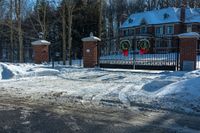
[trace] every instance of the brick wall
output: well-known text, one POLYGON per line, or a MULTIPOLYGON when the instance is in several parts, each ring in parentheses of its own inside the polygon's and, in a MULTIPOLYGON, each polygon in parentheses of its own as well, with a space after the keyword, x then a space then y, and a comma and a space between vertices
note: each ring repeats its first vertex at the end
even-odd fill
POLYGON ((42 63, 43 62, 48 62, 49 60, 49 52, 48 47, 50 46, 46 45, 34 45, 33 48, 34 53, 33 57, 34 55, 33 59, 34 57, 34 62, 38 64, 42 63))
POLYGON ((184 25, 178 24, 174 24, 174 34, 180 34, 181 33, 181 29, 183 29, 183 27, 185 31, 185 28, 182 26, 184 25))
POLYGON ((98 53, 97 48, 97 42, 84 42, 83 45, 83 61, 84 67, 89 68, 95 67, 97 64, 97 59, 98 61, 97 56, 98 53))
POLYGON ((147 28, 147 33, 152 34, 155 32, 155 28, 152 26, 151 26, 147 28))
POLYGON ((196 56, 197 52, 196 54, 197 44, 197 39, 195 38, 181 38, 180 41, 180 59, 181 71, 183 68, 183 62, 186 61, 194 61, 194 66, 193 66, 194 68, 192 69, 196 69, 196 56))
POLYGON ((193 32, 197 32, 200 33, 200 23, 193 23, 192 26, 192 30, 193 32))

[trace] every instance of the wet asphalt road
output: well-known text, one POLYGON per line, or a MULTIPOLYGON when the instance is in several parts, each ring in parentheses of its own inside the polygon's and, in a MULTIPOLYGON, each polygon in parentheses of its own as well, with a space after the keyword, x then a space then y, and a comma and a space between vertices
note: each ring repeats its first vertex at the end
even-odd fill
POLYGON ((0 104, 0 133, 191 133, 196 133, 200 132, 200 117, 182 114, 172 113, 174 112, 156 111, 143 110, 117 109, 106 108, 98 109, 89 109, 69 107, 47 106, 20 105, 7 104, 3 103, 5 104, 0 104))

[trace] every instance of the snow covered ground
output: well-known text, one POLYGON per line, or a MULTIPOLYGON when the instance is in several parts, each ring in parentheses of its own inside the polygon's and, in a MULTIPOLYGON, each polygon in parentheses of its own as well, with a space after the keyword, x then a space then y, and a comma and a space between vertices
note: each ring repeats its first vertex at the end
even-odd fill
POLYGON ((200 70, 189 72, 178 72, 156 71, 144 71, 112 69, 86 69, 79 67, 73 67, 58 65, 53 69, 47 64, 40 65, 30 64, 22 64, 0 63, 0 98, 8 96, 15 98, 22 98, 32 100, 37 100, 47 102, 52 102, 62 104, 70 103, 71 104, 81 104, 85 106, 99 106, 103 105, 116 106, 136 106, 157 109, 163 109, 196 114, 200 115, 200 70))

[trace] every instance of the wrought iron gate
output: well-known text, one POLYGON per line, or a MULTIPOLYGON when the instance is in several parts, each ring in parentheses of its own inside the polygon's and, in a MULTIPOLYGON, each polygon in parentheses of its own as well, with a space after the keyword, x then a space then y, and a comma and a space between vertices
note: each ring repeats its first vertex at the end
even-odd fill
POLYGON ((138 45, 141 39, 133 39, 136 41, 132 42, 130 49, 128 47, 128 51, 124 51, 127 49, 121 49, 119 45, 115 45, 115 43, 110 43, 103 42, 101 46, 100 51, 99 63, 100 67, 109 68, 120 68, 135 69, 139 69, 160 70, 174 70, 178 69, 179 65, 179 43, 178 39, 174 38, 148 38, 144 40, 149 40, 150 44, 150 47, 146 50, 143 49, 138 45), (159 39, 159 40, 162 44, 161 46, 156 46, 159 44, 155 42, 159 39), (167 45, 168 41, 174 43, 170 45, 167 45), (127 53, 123 53, 125 52, 129 52, 127 53))

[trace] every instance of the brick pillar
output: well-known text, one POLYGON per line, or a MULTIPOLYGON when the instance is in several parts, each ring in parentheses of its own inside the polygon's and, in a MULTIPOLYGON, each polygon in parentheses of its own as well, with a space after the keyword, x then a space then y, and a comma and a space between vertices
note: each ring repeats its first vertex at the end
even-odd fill
POLYGON ((99 40, 100 42, 100 39, 96 37, 94 37, 91 33, 90 37, 87 37, 82 39, 83 43, 83 66, 86 68, 92 68, 96 66, 97 66, 98 60, 98 46, 97 44, 99 40))
POLYGON ((98 57, 96 56, 98 56, 97 53, 97 43, 95 42, 84 42, 83 45, 83 63, 84 67, 89 68, 95 67, 97 64, 98 57))
POLYGON ((33 58, 35 63, 38 64, 42 63, 43 62, 48 62, 49 60, 49 48, 50 42, 48 42, 44 40, 37 40, 39 41, 32 42, 33 54, 33 58))
POLYGON ((189 34, 185 33, 180 35, 179 34, 180 42, 180 69, 184 71, 188 71, 195 70, 196 68, 196 63, 197 49, 198 37, 194 35, 186 36, 189 34))

